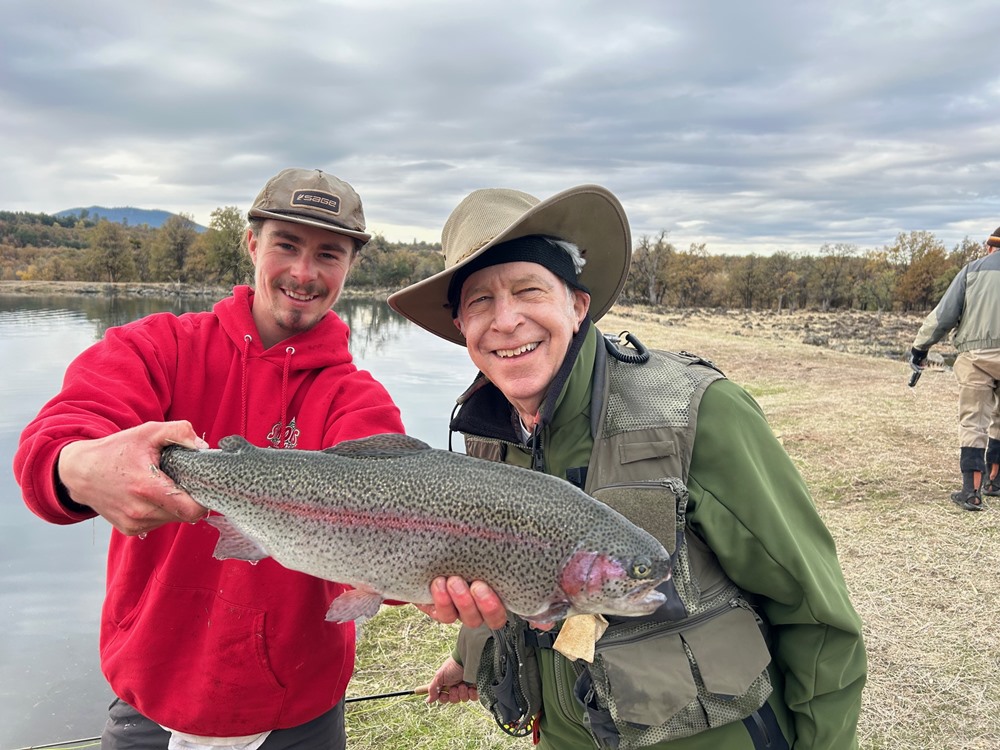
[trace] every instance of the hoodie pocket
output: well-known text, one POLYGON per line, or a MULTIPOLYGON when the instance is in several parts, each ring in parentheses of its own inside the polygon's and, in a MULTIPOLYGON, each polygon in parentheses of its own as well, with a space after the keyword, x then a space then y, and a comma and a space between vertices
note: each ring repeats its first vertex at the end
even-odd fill
POLYGON ((136 607, 117 625, 117 631, 102 648, 102 667, 116 694, 159 723, 175 727, 177 718, 183 721, 204 713, 205 707, 238 706, 239 712, 255 716, 255 721, 271 726, 278 716, 286 690, 271 669, 266 638, 266 613, 262 610, 234 604, 208 589, 170 585, 158 580, 154 573, 136 607))

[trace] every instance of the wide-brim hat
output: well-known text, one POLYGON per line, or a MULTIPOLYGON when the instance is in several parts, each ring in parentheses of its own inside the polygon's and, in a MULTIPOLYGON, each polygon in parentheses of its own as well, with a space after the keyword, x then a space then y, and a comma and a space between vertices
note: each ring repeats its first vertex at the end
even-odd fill
POLYGON ((391 294, 387 302, 394 310, 431 333, 463 346, 465 339, 455 325, 448 298, 449 284, 457 271, 502 242, 533 235, 543 235, 577 244, 586 262, 577 280, 591 292, 590 317, 596 322, 612 307, 625 284, 631 262, 631 241, 629 225, 623 208, 617 198, 604 187, 589 184, 570 188, 543 201, 522 191, 502 188, 488 188, 473 191, 452 212, 442 231, 442 249, 445 259, 445 270, 391 294))

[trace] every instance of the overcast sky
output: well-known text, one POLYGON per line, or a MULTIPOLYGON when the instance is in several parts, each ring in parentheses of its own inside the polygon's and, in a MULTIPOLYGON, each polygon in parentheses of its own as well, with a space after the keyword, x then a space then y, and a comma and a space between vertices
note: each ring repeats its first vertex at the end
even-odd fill
POLYGON ((0 209, 51 213, 79 206, 129 206, 185 212, 204 225, 220 205, 246 209, 267 178, 286 166, 319 167, 350 181, 362 195, 370 228, 393 240, 439 241, 441 224, 467 191, 486 186, 514 187, 542 198, 579 183, 602 183, 623 200, 635 238, 664 231, 681 250, 702 241, 713 252, 818 251, 823 244, 849 243, 862 250, 890 245, 900 231, 930 230, 950 249, 967 237, 981 242, 1000 222, 1000 4, 993 0, 600 0, 145 0, 0 0, 0 209))

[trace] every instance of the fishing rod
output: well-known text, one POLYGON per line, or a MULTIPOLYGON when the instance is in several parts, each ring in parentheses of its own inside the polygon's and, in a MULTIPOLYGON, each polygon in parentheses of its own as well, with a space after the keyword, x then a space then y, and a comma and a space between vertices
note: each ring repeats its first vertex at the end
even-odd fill
MULTIPOLYGON (((413 689, 350 698, 345 698, 345 703, 357 702, 388 698, 421 695, 426 695, 428 692, 428 686, 424 685, 413 689)), ((445 689, 441 692, 447 692, 445 689)))
POLYGON ((58 742, 39 745, 33 745, 26 747, 15 749, 18 750, 82 750, 86 748, 98 747, 101 741, 101 737, 91 737, 89 738, 82 738, 58 742))
MULTIPOLYGON (((96 747, 101 742, 101 737, 92 737, 45 744, 19 748, 15 750, 82 750, 86 748, 96 747)), ((359 702, 372 700, 420 695, 426 695, 429 687, 425 685, 413 689, 355 697, 345 698, 345 703, 359 702)), ((442 692, 447 692, 445 688, 442 692)))

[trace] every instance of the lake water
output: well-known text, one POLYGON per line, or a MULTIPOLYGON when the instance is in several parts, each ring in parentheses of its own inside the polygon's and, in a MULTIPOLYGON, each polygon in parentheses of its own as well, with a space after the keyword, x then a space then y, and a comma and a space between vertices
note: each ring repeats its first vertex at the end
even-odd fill
MULTIPOLYGON (((65 368, 74 357, 102 336, 106 329, 158 311, 188 312, 210 308, 214 300, 173 300, 144 298, 0 297, 0 541, 0 750, 100 735, 112 695, 100 671, 98 657, 98 622, 104 587, 104 566, 110 526, 100 519, 64 527, 48 524, 35 517, 23 504, 11 468, 20 432, 60 387, 65 368)), ((352 329, 351 346, 357 364, 382 382, 400 407, 408 433, 438 448, 447 448, 447 422, 456 397, 476 373, 463 349, 432 336, 394 314, 385 304, 367 301, 342 300, 335 309, 352 329)))

